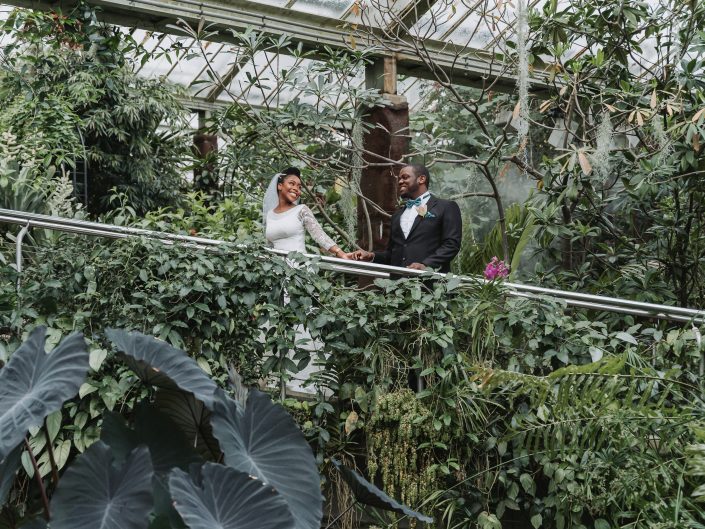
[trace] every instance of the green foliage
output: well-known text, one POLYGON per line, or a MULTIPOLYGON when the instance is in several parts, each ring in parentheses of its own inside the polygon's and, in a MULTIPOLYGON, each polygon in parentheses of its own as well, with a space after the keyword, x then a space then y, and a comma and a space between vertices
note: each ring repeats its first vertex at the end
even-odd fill
MULTIPOLYGON (((204 403, 168 385, 155 388, 153 374, 136 364, 127 367, 104 342, 104 326, 126 327, 157 335, 172 347, 183 348, 222 387, 233 364, 249 383, 275 384, 315 361, 323 368, 312 377, 322 391, 304 403, 288 401, 322 465, 329 455, 341 456, 417 508, 433 510, 436 527, 634 528, 703 526, 703 417, 700 331, 691 324, 682 327, 615 314, 568 309, 557 300, 512 298, 501 283, 475 284, 458 279, 379 281, 368 291, 336 276, 319 274, 315 263, 296 269, 262 251, 249 236, 258 229, 257 194, 261 183, 282 167, 298 160, 309 167, 311 193, 336 200, 336 179, 348 184, 357 160, 349 125, 362 121, 361 104, 335 109, 329 100, 336 74, 345 85, 368 58, 364 52, 347 56, 328 51, 324 62, 304 67, 304 52, 292 50, 298 66, 277 80, 276 94, 301 85, 309 99, 296 100, 266 112, 240 101, 213 120, 236 140, 222 153, 227 201, 217 204, 189 196, 180 208, 154 210, 140 225, 220 238, 231 242, 213 252, 146 241, 95 242, 67 236, 39 245, 23 276, 20 294, 14 295, 14 273, 6 266, 2 272, 2 325, 9 352, 34 322, 49 324, 52 344, 65 332, 82 329, 89 338, 91 371, 78 396, 47 421, 51 441, 37 428, 28 435, 45 482, 51 473, 50 448, 61 471, 111 427, 106 410, 123 411, 130 425, 120 437, 125 455, 140 442, 155 444, 143 415, 170 420, 196 450, 177 460, 214 460, 220 455, 223 426, 204 403), (312 356, 296 331, 303 325, 321 348, 312 356), (424 389, 415 395, 407 389, 409 377, 421 379, 424 389), (134 403, 150 398, 149 413, 134 403)), ((496 224, 488 197, 470 198, 463 212, 473 225, 460 269, 479 271, 507 240, 513 271, 530 277, 528 251, 539 248, 533 280, 576 290, 593 291, 648 301, 700 305, 702 298, 702 104, 703 7, 699 4, 617 5, 599 0, 549 4, 531 14, 533 67, 540 69, 539 57, 551 57, 549 72, 563 87, 532 107, 532 120, 549 128, 575 120, 577 138, 551 149, 543 143, 550 130, 533 130, 521 195, 508 192, 521 179, 507 168, 518 148, 512 128, 494 126, 494 118, 514 106, 510 96, 444 88, 431 96, 438 109, 414 121, 414 153, 428 161, 453 155, 462 163, 454 176, 469 180, 453 192, 486 192, 493 181, 508 204, 537 188, 526 206, 505 207, 506 226, 496 224), (627 62, 653 36, 662 67, 635 73, 627 62), (573 43, 588 46, 581 54, 566 53, 573 43), (475 109, 487 130, 475 125, 475 109)), ((191 504, 187 515, 211 524, 205 491, 231 476, 189 474, 181 463, 174 479, 191 504)), ((25 456, 9 501, 17 513, 38 502, 26 480, 32 469, 25 456)), ((252 60, 264 48, 273 53, 292 43, 245 32, 235 37, 252 60)), ((131 194, 115 195, 115 223, 135 223, 131 194)), ((169 502, 168 469, 161 468, 163 509, 155 510, 161 520, 179 519, 169 502)), ((241 443, 229 415, 226 463, 241 443)), ((49 116, 47 127, 70 134, 75 121, 49 116)), ((358 103, 374 104, 378 94, 359 94, 358 103)), ((21 164, 3 166, 16 182, 21 164)), ((263 77, 250 80, 257 90, 271 82, 263 77)), ((57 137, 45 142, 55 152, 63 148, 57 137)), ((326 211, 339 220, 338 205, 326 211)))
MULTIPOLYGON (((452 277, 442 281, 378 280, 374 290, 361 290, 336 277, 318 273, 315 262, 298 269, 268 255, 246 238, 212 251, 145 240, 96 241, 66 235, 38 246, 26 265, 17 304, 1 315, 11 351, 30 321, 50 324, 49 342, 54 345, 62 333, 81 329, 88 337, 90 373, 75 398, 47 423, 53 442, 47 443, 42 429, 33 430, 29 438, 45 480, 51 476, 50 446, 61 471, 101 435, 105 443, 119 428, 105 419, 107 411, 124 412, 136 434, 120 434, 124 454, 135 448, 133 437, 150 446, 165 440, 149 435, 150 425, 166 421, 182 433, 197 453, 173 458, 180 461, 217 459, 224 445, 211 426, 213 412, 199 400, 174 387, 174 382, 202 393, 184 379, 205 370, 221 386, 227 382, 229 365, 235 365, 249 383, 286 378, 314 360, 323 368, 313 379, 339 397, 334 402, 322 393, 295 410, 320 463, 334 453, 369 459, 369 475, 378 474, 387 491, 422 510, 431 505, 438 528, 471 523, 511 523, 512 515, 540 518, 545 527, 578 524, 668 520, 677 509, 683 520, 697 519, 698 512, 687 498, 698 484, 696 478, 667 479, 666 474, 685 476, 685 447, 695 442, 689 424, 702 418, 702 401, 693 398, 700 357, 695 331, 641 324, 625 327, 625 320, 595 321, 552 300, 508 297, 501 283, 468 283, 452 277), (160 335, 156 352, 184 348, 200 367, 178 368, 179 377, 148 348, 126 364, 104 341, 105 326, 122 326, 160 335), (313 357, 297 336, 296 328, 303 323, 323 349, 313 357), (418 373, 426 388, 416 396, 406 388, 409 373, 418 373), (137 403, 147 397, 161 417, 147 420, 137 403), (646 464, 651 472, 642 479, 634 473, 646 464), (665 432, 678 434, 664 442, 654 441, 665 432), (146 360, 159 369, 158 374, 142 363, 146 360), (657 480, 660 486, 647 488, 648 479, 657 480), (289 303, 281 303, 285 284, 289 303)), ((185 228, 192 225, 186 212, 176 212, 174 225, 185 228)), ((21 510, 20 491, 12 489, 9 503, 21 510)), ((192 220, 208 233, 207 216, 199 213, 192 220)), ((121 341, 120 349, 129 354, 140 341, 121 341)), ((170 519, 176 515, 165 502, 158 515, 170 519)), ((153 221, 167 227, 170 213, 162 212, 153 221)), ((165 469, 153 459, 165 490, 165 469)), ((4 269, 11 289, 15 275, 4 269)))
POLYGON ((0 29, 11 37, 3 52, 4 57, 0 81, 0 98, 4 111, 0 119, 0 133, 12 133, 21 147, 20 166, 33 165, 34 178, 42 177, 50 169, 62 168, 68 172, 87 172, 88 190, 78 189, 79 194, 87 191, 90 212, 103 212, 111 189, 115 188, 128 196, 133 206, 140 212, 177 202, 179 190, 182 186, 181 168, 188 155, 188 139, 181 133, 173 132, 185 128, 185 111, 177 99, 178 90, 160 80, 149 80, 137 76, 124 56, 132 51, 139 57, 139 47, 126 35, 97 21, 94 10, 82 3, 68 13, 16 10, 0 29))
POLYGON ((697 305, 703 299, 702 180, 703 152, 700 146, 705 135, 703 127, 702 34, 696 29, 702 26, 705 14, 702 3, 638 3, 621 10, 612 2, 586 0, 563 6, 550 2, 532 15, 533 54, 551 57, 548 73, 564 87, 542 104, 543 114, 539 119, 541 124, 574 130, 551 156, 545 156, 537 167, 543 176, 532 206, 545 259, 538 271, 547 281, 570 288, 587 289, 647 300, 675 299, 680 305, 697 305), (585 53, 573 54, 568 51, 577 45, 585 48, 585 53), (656 57, 649 67, 639 57, 656 57))
MULTIPOLYGON (((183 431, 160 408, 160 401, 144 402, 135 408, 134 430, 128 428, 117 414, 106 414, 101 440, 93 443, 59 476, 54 452, 49 448, 52 471, 51 480, 36 474, 37 466, 31 443, 26 443, 21 456, 31 458, 46 522, 30 522, 57 529, 69 528, 144 529, 148 527, 211 527, 215 523, 225 527, 263 527, 315 529, 320 527, 322 515, 319 477, 310 447, 289 415, 262 393, 235 385, 236 400, 230 398, 183 352, 145 335, 117 330, 108 330, 109 339, 130 358, 139 361, 138 370, 150 373, 143 381, 150 390, 168 384, 170 391, 197 397, 212 413, 208 420, 224 451, 217 450, 205 464, 198 458, 183 431)), ((16 466, 17 450, 4 450, 26 436, 31 425, 41 423, 50 408, 73 396, 85 372, 87 352, 82 337, 74 333, 48 354, 44 351, 46 329, 40 327, 32 332, 29 340, 12 355, 10 361, 0 372, 0 407, 4 445, 0 454, 0 467, 8 471, 1 482, 3 503, 16 466), (23 388, 21 381, 27 374, 21 368, 34 362, 38 388, 23 388), (7 420, 8 415, 23 407, 28 412, 25 420, 7 420), (47 382, 46 372, 49 368, 62 375, 47 382), (43 398, 45 406, 37 405, 43 398)), ((40 427, 49 440, 57 429, 48 421, 40 427)), ((402 505, 388 502, 377 507, 412 512, 402 505)), ((30 517, 34 506, 30 500, 19 517, 30 517)))

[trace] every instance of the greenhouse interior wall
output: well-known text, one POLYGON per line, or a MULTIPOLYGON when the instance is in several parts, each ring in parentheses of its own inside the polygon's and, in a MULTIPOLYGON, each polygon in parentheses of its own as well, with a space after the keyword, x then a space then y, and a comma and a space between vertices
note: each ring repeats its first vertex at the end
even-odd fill
POLYGON ((11 0, 0 10, 0 529, 402 529, 636 529, 705 527, 705 234, 705 4, 695 1, 507 0, 11 0))

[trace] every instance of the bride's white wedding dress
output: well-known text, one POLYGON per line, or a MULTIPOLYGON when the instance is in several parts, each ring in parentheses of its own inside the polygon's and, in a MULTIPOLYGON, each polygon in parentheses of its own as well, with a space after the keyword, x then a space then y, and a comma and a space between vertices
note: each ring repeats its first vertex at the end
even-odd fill
MULTIPOLYGON (((305 236, 306 230, 321 248, 328 250, 336 244, 323 230, 311 211, 306 205, 298 205, 282 213, 277 213, 273 210, 267 211, 265 235, 266 239, 274 249, 295 252, 305 253, 305 236)), ((299 325, 296 330, 296 341, 307 339, 308 343, 303 348, 309 350, 314 357, 304 369, 294 374, 287 384, 287 389, 304 393, 312 394, 316 392, 315 387, 306 383, 310 376, 319 369, 315 365, 316 353, 322 348, 322 344, 311 339, 310 335, 303 325, 299 325)), ((284 303, 288 303, 288 296, 285 294, 284 303)), ((293 361, 293 351, 289 356, 293 361)))
POLYGON ((335 246, 335 242, 327 236, 309 208, 305 205, 300 204, 282 213, 277 213, 272 209, 267 214, 265 237, 275 249, 305 253, 305 231, 307 231, 320 246, 326 250, 335 246))

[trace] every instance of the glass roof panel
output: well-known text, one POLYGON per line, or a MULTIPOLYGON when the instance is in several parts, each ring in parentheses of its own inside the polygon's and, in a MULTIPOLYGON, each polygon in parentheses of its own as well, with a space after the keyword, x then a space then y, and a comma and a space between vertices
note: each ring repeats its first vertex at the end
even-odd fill
POLYGON ((269 5, 280 7, 283 7, 287 5, 287 3, 291 0, 253 0, 254 2, 269 5))
MULTIPOLYGON (((471 0, 463 0, 459 3, 449 0, 440 0, 434 4, 432 9, 422 16, 412 29, 412 34, 420 38, 431 39, 438 39, 467 15, 471 8, 468 4, 471 0)), ((471 2, 475 4, 478 2, 471 2)))
POLYGON ((493 47, 494 43, 506 40, 499 37, 504 34, 510 37, 513 32, 513 27, 501 18, 489 17, 480 13, 472 12, 459 24, 450 30, 448 36, 444 39, 454 44, 476 48, 480 48, 493 47))
POLYGON ((313 14, 336 18, 341 18, 348 10, 354 2, 353 0, 296 0, 290 7, 295 10, 313 14))
POLYGON ((214 51, 209 57, 208 64, 201 61, 202 67, 197 70, 194 66, 194 78, 188 90, 194 95, 200 95, 205 96, 221 85, 221 82, 227 83, 231 78, 233 72, 238 72, 241 55, 238 48, 234 46, 219 44, 214 51))
POLYGON ((415 0, 372 0, 362 3, 362 9, 350 9, 347 16, 344 18, 345 22, 359 24, 363 24, 374 27, 380 27, 387 28, 394 22, 398 15, 408 8, 415 0))
MULTIPOLYGON (((139 72, 140 76, 151 78, 165 77, 169 81, 186 87, 190 85, 197 73, 206 66, 206 60, 197 53, 197 49, 192 39, 186 39, 182 37, 165 36, 160 45, 165 51, 146 62, 139 72)), ((154 34, 150 39, 159 39, 154 34)))

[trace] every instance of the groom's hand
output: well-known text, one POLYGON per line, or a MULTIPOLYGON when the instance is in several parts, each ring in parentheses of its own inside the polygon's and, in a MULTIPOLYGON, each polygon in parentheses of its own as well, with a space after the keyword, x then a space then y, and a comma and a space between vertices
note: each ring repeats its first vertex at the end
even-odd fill
POLYGON ((412 269, 417 270, 425 270, 426 268, 426 266, 424 264, 415 262, 411 264, 406 267, 412 269))
POLYGON ((363 250, 358 250, 348 254, 350 259, 361 261, 372 261, 374 257, 374 253, 363 250))

